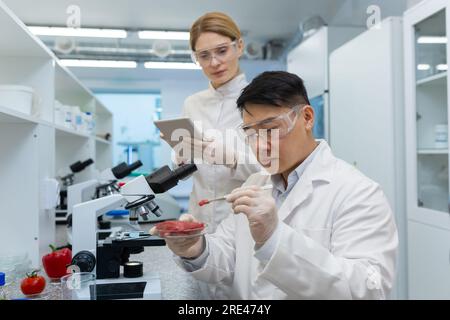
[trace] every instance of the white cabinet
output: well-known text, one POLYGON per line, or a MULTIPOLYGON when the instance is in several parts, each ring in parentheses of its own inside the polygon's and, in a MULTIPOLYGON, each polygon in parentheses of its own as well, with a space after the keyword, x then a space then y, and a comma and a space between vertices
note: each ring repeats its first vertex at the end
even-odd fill
POLYGON ((47 152, 54 150, 54 134, 51 127, 42 124, 25 121, 8 122, 12 119, 0 116, 0 179, 1 183, 0 192, 0 202, 2 206, 0 213, 1 228, 0 237, 0 256, 6 255, 27 253, 35 266, 39 266, 39 254, 48 251, 45 247, 54 242, 55 225, 54 218, 54 210, 45 210, 40 203, 40 195, 42 191, 43 178, 52 176, 54 163, 47 152))
POLYGON ((406 231, 404 177, 404 143, 403 132, 404 128, 403 81, 402 20, 396 16, 383 20, 379 29, 368 30, 334 51, 330 56, 330 136, 332 140, 332 150, 336 156, 355 166, 368 177, 379 183, 387 197, 395 215, 400 240, 397 264, 397 282, 392 296, 398 298, 406 298, 406 231))
POLYGON ((409 298, 443 298, 450 299, 449 255, 450 233, 449 192, 448 113, 450 85, 448 79, 447 65, 450 60, 448 38, 450 34, 450 2, 446 0, 430 0, 422 2, 404 13, 405 79, 405 108, 407 191, 407 208, 409 223, 408 235, 409 275, 409 298))
POLYGON ((95 138, 95 150, 96 168, 100 171, 109 168, 113 166, 113 153, 112 140, 111 136, 113 133, 113 114, 96 98, 96 103, 95 112, 96 116, 95 121, 96 121, 95 138), (110 138, 106 141, 105 136, 106 134, 110 134, 110 138))
MULTIPOLYGON (((59 170, 79 160, 94 159, 98 169, 103 169, 111 166, 112 150, 110 142, 97 137, 96 133, 112 132, 112 115, 94 96, 92 92, 86 88, 65 68, 60 66, 56 57, 42 42, 30 33, 25 25, 0 1, 0 30, 7 30, 0 33, 0 85, 30 86, 34 91, 32 114, 23 113, 14 108, 0 98, 0 202, 2 206, 0 213, 0 257, 5 255, 27 253, 34 267, 39 266, 43 254, 49 252, 48 244, 55 243, 55 208, 47 209, 45 191, 49 190, 46 182, 56 176, 59 170), (55 99, 67 104, 80 106, 81 111, 92 112, 98 125, 97 132, 90 134, 74 130, 54 123, 55 99)), ((76 178, 81 179, 91 178, 93 172, 91 168, 76 178)))
POLYGON ((408 235, 409 253, 408 257, 409 263, 409 283, 410 299, 449 299, 450 295, 450 231, 438 228, 412 221, 408 222, 408 235))
POLYGON ((411 219, 439 227, 450 229, 449 201, 448 156, 448 133, 444 134, 444 141, 439 141, 436 131, 440 127, 448 125, 448 98, 449 84, 447 80, 447 72, 444 67, 447 63, 449 51, 446 40, 450 24, 449 8, 450 4, 444 0, 429 0, 421 3, 405 13, 405 92, 407 153, 408 201, 408 212, 411 219))
POLYGON ((329 117, 328 112, 329 98, 328 94, 329 90, 329 56, 332 51, 364 30, 362 28, 350 27, 334 27, 324 26, 311 36, 307 38, 303 41, 288 54, 287 61, 287 71, 296 74, 303 79, 312 105, 316 113, 316 124, 314 130, 316 137, 328 139, 330 143, 332 139, 329 134, 329 117))

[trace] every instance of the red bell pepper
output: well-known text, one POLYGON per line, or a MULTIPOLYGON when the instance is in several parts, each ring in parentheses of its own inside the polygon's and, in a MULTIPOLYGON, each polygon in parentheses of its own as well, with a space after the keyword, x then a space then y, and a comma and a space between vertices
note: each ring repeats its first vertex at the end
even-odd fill
POLYGON ((70 249, 66 248, 58 250, 52 245, 50 245, 52 252, 44 256, 42 259, 43 266, 48 277, 54 279, 58 279, 67 274, 67 267, 71 264, 72 258, 72 253, 70 249))

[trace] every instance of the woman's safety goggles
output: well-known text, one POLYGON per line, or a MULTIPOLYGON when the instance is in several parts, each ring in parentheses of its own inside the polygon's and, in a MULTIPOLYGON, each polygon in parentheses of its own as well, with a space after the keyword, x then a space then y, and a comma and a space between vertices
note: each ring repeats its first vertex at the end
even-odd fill
POLYGON ((237 41, 233 41, 229 43, 222 44, 216 47, 204 50, 198 51, 194 51, 191 53, 191 57, 194 63, 201 66, 206 66, 210 64, 213 58, 214 58, 220 62, 225 62, 231 60, 232 57, 234 57, 237 51, 237 41))
POLYGON ((288 112, 278 116, 269 118, 248 124, 243 124, 238 127, 239 132, 244 138, 246 143, 250 145, 255 145, 262 140, 267 142, 275 140, 275 142, 287 136, 293 129, 300 113, 305 105, 299 105, 294 107, 288 112))

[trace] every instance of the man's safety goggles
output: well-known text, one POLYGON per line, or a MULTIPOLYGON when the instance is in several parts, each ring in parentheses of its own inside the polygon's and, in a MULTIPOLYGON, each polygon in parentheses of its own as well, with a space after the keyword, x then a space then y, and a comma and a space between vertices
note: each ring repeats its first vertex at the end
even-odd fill
POLYGON ((246 143, 252 145, 257 143, 261 139, 269 142, 273 138, 281 139, 288 135, 293 129, 300 113, 305 105, 303 104, 294 107, 289 111, 281 115, 273 117, 247 124, 243 124, 238 127, 239 132, 244 138, 246 143))

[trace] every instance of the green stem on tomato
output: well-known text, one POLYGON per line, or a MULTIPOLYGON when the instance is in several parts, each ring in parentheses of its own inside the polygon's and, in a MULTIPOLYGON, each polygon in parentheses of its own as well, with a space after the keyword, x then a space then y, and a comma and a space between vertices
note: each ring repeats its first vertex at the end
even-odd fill
POLYGON ((30 278, 37 277, 37 272, 38 274, 39 270, 34 270, 30 273, 26 273, 27 277, 30 278))

